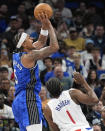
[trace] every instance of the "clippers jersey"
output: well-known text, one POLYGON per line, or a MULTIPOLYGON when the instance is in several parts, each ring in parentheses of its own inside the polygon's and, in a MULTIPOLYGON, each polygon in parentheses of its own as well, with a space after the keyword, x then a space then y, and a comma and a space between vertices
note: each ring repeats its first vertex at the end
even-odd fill
POLYGON ((47 103, 50 109, 51 109, 53 122, 57 124, 60 130, 61 131, 94 131, 90 127, 81 109, 80 105, 77 105, 71 98, 69 93, 69 89, 68 91, 63 91, 59 97, 60 98, 55 99, 57 98, 52 99, 47 103))
POLYGON ((26 68, 22 65, 21 60, 21 56, 27 52, 23 52, 21 53, 14 53, 13 56, 13 65, 15 76, 15 96, 16 96, 13 102, 12 107, 16 122, 19 124, 20 130, 21 131, 26 131, 26 126, 32 125, 35 124, 40 124, 41 120, 43 120, 44 119, 42 111, 41 99, 40 98, 39 93, 41 89, 41 82, 39 76, 39 71, 38 66, 36 63, 35 67, 31 68, 26 68))

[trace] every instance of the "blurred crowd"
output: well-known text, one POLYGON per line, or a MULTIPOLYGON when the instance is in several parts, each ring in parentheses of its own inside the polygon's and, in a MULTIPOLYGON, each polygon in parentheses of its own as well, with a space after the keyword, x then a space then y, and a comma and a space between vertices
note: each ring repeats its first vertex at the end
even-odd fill
MULTIPOLYGON (((94 131, 105 131, 105 27, 105 15, 104 4, 99 0, 98 6, 94 1, 90 1, 86 3, 88 1, 71 2, 67 0, 41 0, 37 1, 33 0, 7 0, 9 1, 4 0, 0 0, 0 131, 3 129, 6 131, 19 131, 18 127, 14 121, 14 117, 12 111, 12 102, 14 98, 14 90, 15 92, 14 86, 15 82, 14 78, 14 74, 12 66, 12 54, 14 50, 15 52, 16 47, 16 43, 14 43, 14 36, 19 32, 25 32, 29 34, 36 42, 40 33, 41 25, 40 21, 36 20, 33 14, 34 7, 39 3, 44 2, 50 4, 53 9, 53 17, 51 18, 51 22, 54 27, 58 40, 60 48, 59 51, 46 58, 42 60, 37 61, 39 67, 40 73, 40 77, 42 84, 42 89, 40 93, 40 96, 42 100, 42 107, 44 110, 45 104, 52 98, 49 94, 46 89, 45 84, 49 79, 53 77, 57 77, 61 82, 64 91, 72 88, 73 82, 73 72, 76 71, 81 73, 87 81, 90 86, 95 92, 99 99, 100 100, 98 104, 94 106, 86 106, 81 104, 82 109, 90 125, 94 127, 94 131)), ((46 44, 49 45, 49 37, 46 44)))

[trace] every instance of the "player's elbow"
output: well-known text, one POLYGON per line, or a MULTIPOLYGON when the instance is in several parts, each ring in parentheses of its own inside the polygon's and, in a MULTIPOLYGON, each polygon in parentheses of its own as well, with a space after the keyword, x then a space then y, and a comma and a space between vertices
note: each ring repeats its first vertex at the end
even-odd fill
POLYGON ((59 45, 56 43, 55 43, 52 48, 53 52, 55 52, 59 50, 59 45))
POLYGON ((56 45, 55 48, 56 51, 60 50, 59 49, 59 45, 56 45))
POLYGON ((93 98, 92 101, 93 105, 98 104, 99 103, 99 99, 96 97, 97 98, 93 98))

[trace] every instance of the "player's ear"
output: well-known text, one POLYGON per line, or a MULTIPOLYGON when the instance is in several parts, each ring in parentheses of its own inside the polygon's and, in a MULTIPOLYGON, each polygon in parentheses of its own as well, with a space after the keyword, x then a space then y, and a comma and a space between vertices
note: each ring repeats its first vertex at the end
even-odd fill
POLYGON ((26 42, 23 42, 22 46, 25 47, 26 47, 26 42))

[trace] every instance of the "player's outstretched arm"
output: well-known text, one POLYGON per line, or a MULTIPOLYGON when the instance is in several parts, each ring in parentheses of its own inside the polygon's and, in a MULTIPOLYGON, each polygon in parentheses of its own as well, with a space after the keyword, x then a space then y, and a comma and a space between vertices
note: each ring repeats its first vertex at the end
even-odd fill
POLYGON ((53 123, 51 110, 50 109, 48 105, 47 104, 44 110, 43 109, 44 115, 49 125, 51 131, 60 131, 58 127, 55 123, 53 123))
POLYGON ((45 46, 47 40, 48 34, 48 29, 49 23, 47 15, 43 13, 41 13, 40 15, 39 13, 39 17, 38 15, 40 22, 41 20, 42 25, 39 37, 37 41, 33 43, 34 46, 36 50, 38 50, 45 46), (43 33, 43 31, 44 31, 44 32, 43 33))
POLYGON ((48 28, 50 40, 50 45, 39 50, 33 50, 28 53, 27 58, 31 61, 35 61, 39 59, 42 59, 50 55, 55 52, 59 49, 59 47, 56 35, 54 30, 49 20, 48 19, 49 23, 49 30, 48 28))
POLYGON ((85 87, 86 93, 86 94, 81 91, 77 89, 72 91, 72 93, 70 92, 73 98, 79 102, 85 104, 90 105, 94 105, 98 103, 99 101, 94 91, 88 84, 81 74, 77 72, 74 73, 74 78, 75 82, 83 86, 84 89, 85 87))

